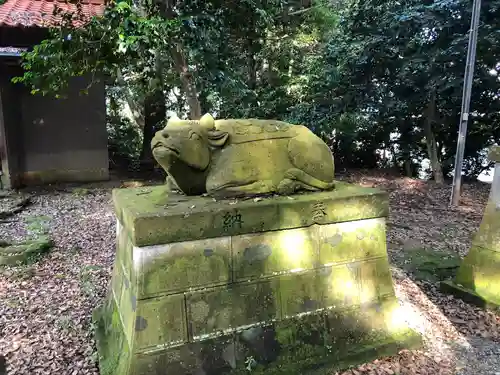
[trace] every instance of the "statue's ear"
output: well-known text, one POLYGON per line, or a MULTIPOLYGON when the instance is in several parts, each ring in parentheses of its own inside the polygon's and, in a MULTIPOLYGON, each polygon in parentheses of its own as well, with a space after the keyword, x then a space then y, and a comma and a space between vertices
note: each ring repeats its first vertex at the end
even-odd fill
POLYGON ((224 131, 214 130, 210 130, 212 131, 208 131, 208 142, 210 146, 215 147, 219 147, 217 148, 223 147, 228 140, 229 138, 229 133, 224 131))

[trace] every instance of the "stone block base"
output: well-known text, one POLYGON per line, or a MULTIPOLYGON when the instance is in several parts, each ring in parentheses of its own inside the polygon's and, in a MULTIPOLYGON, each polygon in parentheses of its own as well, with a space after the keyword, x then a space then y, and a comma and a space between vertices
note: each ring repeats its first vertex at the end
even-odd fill
POLYGON ((105 304, 95 312, 101 375, 191 375, 298 374, 347 366, 420 345, 420 337, 406 327, 395 297, 387 256, 385 233, 386 195, 376 190, 358 188, 340 184, 334 192, 306 194, 294 197, 265 198, 261 200, 212 202, 211 198, 197 197, 167 196, 162 188, 123 189, 115 192, 114 201, 117 214, 117 251, 111 285, 105 304))
POLYGON ((491 150, 490 155, 490 159, 496 162, 493 182, 488 202, 479 228, 473 239, 472 246, 469 252, 464 258, 453 282, 443 283, 442 288, 469 302, 473 303, 486 308, 497 308, 500 304, 500 159, 497 158, 500 153, 500 148, 496 147, 491 150))
POLYGON ((287 320, 256 326, 187 343, 165 347, 159 346, 145 351, 133 353, 125 336, 115 301, 109 300, 93 314, 97 329, 97 343, 100 356, 100 367, 101 375, 121 374, 146 375, 158 374, 165 375, 171 374, 180 375, 217 374, 242 375, 250 373, 260 375, 279 374, 300 375, 309 373, 320 374, 328 374, 332 371, 367 362, 380 357, 396 354, 399 350, 421 347, 421 338, 399 321, 397 302, 390 298, 375 305, 357 306, 347 310, 329 310, 314 314, 309 314, 287 320))
POLYGON ((462 287, 456 284, 452 281, 443 281, 440 285, 441 289, 444 293, 448 293, 453 295, 467 302, 475 305, 482 308, 487 309, 498 310, 499 307, 500 306, 487 300, 473 291, 473 290, 462 287))
POLYGON ((451 293, 467 302, 471 303, 484 308, 493 309, 497 309, 500 304, 500 252, 477 246, 472 246, 469 252, 463 260, 455 278, 451 281, 443 282, 441 285, 442 290, 451 293))

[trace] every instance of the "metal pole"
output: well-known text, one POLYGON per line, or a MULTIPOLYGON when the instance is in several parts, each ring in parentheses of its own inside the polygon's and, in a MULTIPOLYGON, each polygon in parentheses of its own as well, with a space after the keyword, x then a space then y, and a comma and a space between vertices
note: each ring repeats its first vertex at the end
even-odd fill
POLYGON ((464 77, 464 81, 462 102, 458 136, 454 173, 453 184, 450 204, 453 206, 459 206, 462 175, 463 162, 466 137, 469 114, 469 110, 471 97, 471 92, 474 74, 474 69, 476 53, 477 39, 480 12, 481 0, 474 0, 471 21, 471 25, 469 37, 466 67, 464 77))

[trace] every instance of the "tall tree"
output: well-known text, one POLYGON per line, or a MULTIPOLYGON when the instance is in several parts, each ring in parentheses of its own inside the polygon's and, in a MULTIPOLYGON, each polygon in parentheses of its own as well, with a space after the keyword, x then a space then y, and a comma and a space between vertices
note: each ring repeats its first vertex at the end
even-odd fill
MULTIPOLYGON (((444 174, 442 163, 449 165, 449 155, 455 148, 453 138, 456 134, 460 105, 467 38, 471 9, 468 1, 455 0, 397 1, 365 0, 353 0, 344 8, 337 30, 325 46, 323 59, 326 69, 318 76, 337 98, 330 101, 331 111, 339 114, 347 112, 361 112, 377 121, 379 125, 374 131, 383 133, 396 132, 408 139, 409 133, 414 138, 419 135, 425 140, 425 148, 436 182, 442 183, 444 174), (408 128, 407 122, 411 123, 417 131, 408 128)), ((497 117, 499 103, 497 98, 499 86, 496 76, 490 74, 490 69, 497 69, 494 56, 499 56, 499 50, 491 41, 499 39, 494 30, 497 21, 492 15, 498 13, 498 1, 491 1, 486 6, 484 19, 491 24, 483 28, 478 48, 477 82, 481 82, 481 87, 476 86, 476 98, 482 98, 472 104, 472 108, 479 113, 471 121, 471 130, 481 125, 485 113, 490 119, 497 117)), ((477 148, 483 148, 493 140, 490 132, 481 133, 486 137, 467 151, 469 156, 478 154, 477 148)), ((422 144, 416 139, 415 145, 405 144, 405 154, 410 156, 408 146, 417 151, 422 144)))

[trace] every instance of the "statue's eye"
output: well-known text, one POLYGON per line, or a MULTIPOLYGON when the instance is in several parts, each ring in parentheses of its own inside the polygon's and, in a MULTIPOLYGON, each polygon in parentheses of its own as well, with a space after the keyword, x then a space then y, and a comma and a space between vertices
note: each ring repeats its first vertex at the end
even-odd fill
POLYGON ((190 132, 189 137, 189 139, 196 140, 200 140, 200 136, 196 133, 194 132, 190 132))

